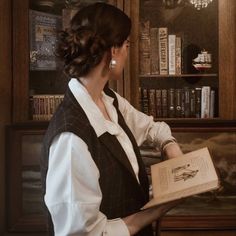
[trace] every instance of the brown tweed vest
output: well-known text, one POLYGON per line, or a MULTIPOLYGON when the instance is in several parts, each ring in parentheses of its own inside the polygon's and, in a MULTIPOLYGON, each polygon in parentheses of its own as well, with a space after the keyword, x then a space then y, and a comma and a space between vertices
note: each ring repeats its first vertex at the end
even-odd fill
MULTIPOLYGON (((49 149, 52 141, 55 136, 63 132, 72 132, 83 140, 88 145, 88 149, 100 172, 100 177, 99 181, 103 197, 101 203, 100 210, 110 219, 121 217, 121 218, 138 211, 149 199, 148 193, 149 184, 144 165, 141 159, 139 149, 134 137, 125 122, 123 117, 118 108, 118 101, 113 91, 108 88, 104 90, 106 94, 114 98, 114 105, 118 113, 118 120, 119 124, 127 134, 131 141, 136 154, 139 167, 139 173, 140 185, 137 181, 132 167, 122 147, 116 137, 106 132, 98 138, 85 113, 68 88, 64 99, 51 121, 45 136, 43 146, 43 154, 41 162, 41 168, 43 188, 43 192, 45 195, 46 185, 46 177, 48 166, 48 159, 49 149)), ((151 225, 141 231, 137 236, 149 236, 153 235, 151 225)))

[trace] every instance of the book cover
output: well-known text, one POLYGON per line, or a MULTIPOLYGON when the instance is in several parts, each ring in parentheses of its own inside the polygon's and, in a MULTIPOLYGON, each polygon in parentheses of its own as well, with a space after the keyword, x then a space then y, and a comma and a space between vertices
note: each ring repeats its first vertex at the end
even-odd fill
POLYGON ((142 104, 142 112, 146 114, 149 114, 149 105, 148 101, 149 103, 148 98, 148 89, 146 88, 141 88, 142 104))
POLYGON ((30 43, 30 70, 56 70, 60 65, 59 61, 55 55, 55 49, 57 33, 58 30, 61 30, 61 16, 56 15, 42 12, 33 10, 29 10, 29 21, 30 43))
POLYGON ((156 98, 155 89, 149 89, 148 94, 148 102, 149 106, 148 111, 149 109, 149 115, 153 116, 155 119, 156 115, 156 98))
POLYGON ((191 90, 190 88, 190 93, 189 97, 190 103, 190 117, 193 118, 197 116, 195 116, 196 114, 196 105, 195 107, 196 103, 196 95, 195 90, 193 87, 191 90))
POLYGON ((168 116, 168 96, 167 89, 162 89, 161 92, 161 96, 162 112, 162 116, 163 118, 167 118, 168 116))
POLYGON ((211 90, 210 86, 204 86, 202 87, 201 100, 201 118, 209 118, 210 116, 210 94, 211 90))
POLYGON ((170 118, 174 118, 175 116, 175 89, 173 88, 171 88, 167 90, 168 94, 168 100, 167 98, 168 104, 168 117, 170 118))
POLYGON ((182 89, 175 89, 175 117, 179 118, 182 117, 182 89))
POLYGON ((215 116, 215 99, 216 101, 215 96, 215 90, 211 89, 210 96, 210 112, 209 116, 210 118, 214 118, 215 116))
POLYGON ((159 58, 158 41, 158 28, 150 28, 150 48, 151 66, 151 74, 155 75, 158 74, 159 74, 159 58))
POLYGON ((217 189, 220 185, 218 177, 212 160, 209 151, 207 147, 206 147, 190 152, 179 157, 167 160, 157 164, 151 165, 151 176, 153 192, 153 197, 142 209, 150 208, 151 207, 171 201, 187 197, 205 192, 210 191, 217 189))
POLYGON ((200 87, 196 87, 195 90, 195 98, 196 96, 195 103, 195 116, 196 118, 200 118, 201 116, 201 95, 202 91, 201 93, 202 88, 200 87))
POLYGON ((139 50, 139 66, 140 74, 143 75, 150 75, 151 71, 151 66, 150 47, 150 22, 148 21, 144 22, 141 22, 139 28, 140 26, 140 31, 139 50))
POLYGON ((162 101, 161 93, 161 89, 156 89, 156 116, 157 118, 161 118, 162 116, 162 103, 161 99, 162 101))
POLYGON ((168 70, 170 75, 175 75, 176 73, 176 35, 174 35, 170 34, 169 36, 168 34, 168 59, 169 57, 168 64, 168 70))
POLYGON ((184 95, 184 116, 185 118, 189 118, 190 116, 190 89, 188 87, 184 87, 183 91, 184 95))
POLYGON ((167 75, 168 73, 168 29, 165 27, 160 27, 162 28, 158 28, 158 33, 159 51, 159 65, 160 75, 167 75))
POLYGON ((175 60, 176 70, 176 75, 180 75, 182 72, 182 40, 180 36, 176 36, 176 43, 175 58, 176 56, 175 60))

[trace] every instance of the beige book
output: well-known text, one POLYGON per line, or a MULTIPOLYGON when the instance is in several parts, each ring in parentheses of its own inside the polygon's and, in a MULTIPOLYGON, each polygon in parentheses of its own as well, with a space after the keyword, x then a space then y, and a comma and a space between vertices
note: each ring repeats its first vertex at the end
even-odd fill
POLYGON ((160 163, 151 166, 151 175, 153 191, 153 198, 141 209, 146 209, 160 204, 194 195, 213 190, 217 189, 219 186, 219 180, 213 163, 209 152, 207 147, 194 151, 190 152, 179 157, 164 161, 160 163))

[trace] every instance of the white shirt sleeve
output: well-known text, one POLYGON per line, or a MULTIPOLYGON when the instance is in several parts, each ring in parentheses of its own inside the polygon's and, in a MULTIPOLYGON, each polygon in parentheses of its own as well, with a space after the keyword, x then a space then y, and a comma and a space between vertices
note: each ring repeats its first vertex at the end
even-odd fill
POLYGON ((72 235, 85 236, 100 236, 104 235, 109 236, 128 236, 130 235, 127 227, 123 220, 119 218, 111 220, 107 220, 107 217, 99 210, 102 197, 102 193, 99 184, 99 171, 94 161, 93 160, 86 144, 83 140, 74 134, 69 132, 65 132, 55 137, 50 149, 48 171, 46 181, 46 188, 45 201, 53 220, 55 235, 58 236, 72 235))
POLYGON ((159 148, 159 149, 164 148, 165 143, 168 141, 175 141, 175 138, 172 136, 170 128, 165 122, 154 122, 153 117, 145 114, 139 111, 132 106, 127 100, 116 93, 120 110, 128 126, 132 132, 139 146, 145 141, 147 140, 152 143, 155 144, 153 145, 159 148))

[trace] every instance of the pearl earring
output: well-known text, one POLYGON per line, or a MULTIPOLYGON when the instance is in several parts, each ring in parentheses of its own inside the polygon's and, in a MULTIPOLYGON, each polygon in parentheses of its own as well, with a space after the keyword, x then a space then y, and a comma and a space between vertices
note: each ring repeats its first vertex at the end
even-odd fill
POLYGON ((114 69, 116 67, 117 63, 118 62, 114 59, 111 59, 109 66, 110 69, 114 69))

